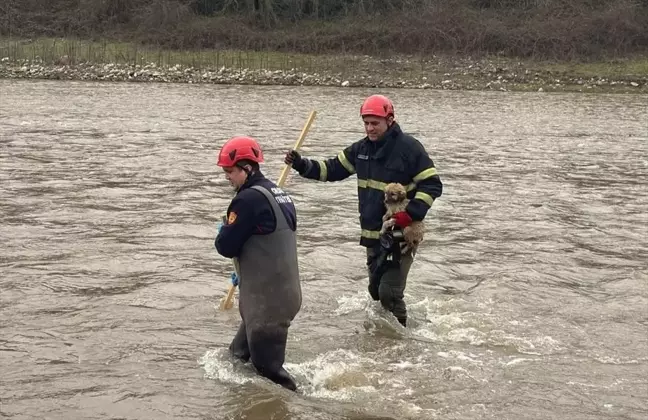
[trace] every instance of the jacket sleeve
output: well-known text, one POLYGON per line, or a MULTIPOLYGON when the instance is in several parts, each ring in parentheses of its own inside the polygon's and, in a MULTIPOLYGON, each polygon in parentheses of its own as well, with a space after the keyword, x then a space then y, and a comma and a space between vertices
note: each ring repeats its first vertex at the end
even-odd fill
POLYGON ((249 191, 245 191, 235 197, 229 207, 227 216, 228 221, 217 236, 215 240, 215 246, 219 254, 227 258, 238 257, 244 244, 254 232, 257 224, 256 209, 257 207, 254 202, 249 201, 254 197, 249 191))
POLYGON ((421 143, 417 141, 412 151, 413 160, 410 174, 415 185, 415 193, 414 197, 409 203, 406 209, 407 213, 411 216, 414 221, 422 221, 435 200, 441 196, 443 186, 439 176, 432 160, 421 143))
POLYGON ((341 181, 356 173, 355 166, 355 160, 358 143, 356 142, 343 150, 335 157, 320 161, 309 159, 306 168, 299 174, 306 178, 326 182, 341 181))

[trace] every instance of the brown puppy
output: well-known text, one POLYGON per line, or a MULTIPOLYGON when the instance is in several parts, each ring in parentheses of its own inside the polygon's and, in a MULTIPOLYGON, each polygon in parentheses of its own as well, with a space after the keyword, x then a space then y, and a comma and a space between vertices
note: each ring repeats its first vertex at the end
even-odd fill
MULTIPOLYGON (((386 211, 383 217, 383 224, 381 230, 381 235, 388 229, 394 226, 395 222, 391 217, 394 213, 405 211, 409 201, 405 187, 401 184, 397 183, 391 183, 386 185, 384 192, 384 200, 386 211)), ((403 229, 404 239, 407 245, 401 253, 406 254, 410 249, 415 252, 423 239, 424 229, 424 225, 422 221, 413 221, 411 224, 403 229)))

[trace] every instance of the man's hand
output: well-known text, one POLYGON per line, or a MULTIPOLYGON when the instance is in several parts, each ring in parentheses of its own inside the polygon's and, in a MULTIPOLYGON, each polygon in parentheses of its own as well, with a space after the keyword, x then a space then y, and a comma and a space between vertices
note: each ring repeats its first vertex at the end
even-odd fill
POLYGON ((405 211, 401 211, 401 212, 394 213, 391 218, 394 219, 396 225, 397 225, 402 228, 404 228, 408 226, 412 223, 412 219, 410 215, 406 212, 405 211))
POLYGON ((231 275, 231 281, 234 286, 238 286, 239 284, 239 279, 236 273, 234 271, 231 275))
POLYGON ((301 155, 295 150, 290 150, 286 155, 284 161, 286 164, 291 165, 291 167, 301 173, 301 171, 305 169, 307 164, 305 159, 301 157, 301 155))

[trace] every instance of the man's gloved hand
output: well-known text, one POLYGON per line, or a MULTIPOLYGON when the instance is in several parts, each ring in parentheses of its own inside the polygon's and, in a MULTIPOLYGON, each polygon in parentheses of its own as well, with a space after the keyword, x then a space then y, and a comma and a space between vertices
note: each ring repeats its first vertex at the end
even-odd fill
POLYGON ((293 166, 291 167, 301 173, 302 171, 306 169, 307 163, 306 159, 302 158, 300 154, 295 150, 290 150, 286 155, 284 161, 287 164, 293 166))
POLYGON ((401 211, 393 214, 391 219, 394 219, 396 225, 402 228, 404 228, 408 226, 412 223, 412 219, 410 215, 406 212, 405 211, 401 211))
POLYGON ((238 286, 239 284, 239 279, 236 273, 234 272, 232 272, 231 277, 231 281, 234 286, 238 286))

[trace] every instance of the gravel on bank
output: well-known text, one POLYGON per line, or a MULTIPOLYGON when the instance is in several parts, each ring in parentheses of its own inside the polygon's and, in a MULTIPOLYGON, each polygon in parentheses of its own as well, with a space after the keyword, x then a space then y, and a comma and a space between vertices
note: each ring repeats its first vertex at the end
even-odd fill
POLYGON ((11 79, 34 79, 182 83, 243 84, 270 85, 405 88, 459 90, 532 91, 620 92, 625 93, 648 93, 648 76, 629 76, 613 79, 602 77, 584 77, 548 71, 538 71, 526 68, 520 63, 507 67, 476 62, 437 71, 399 71, 397 67, 372 74, 369 66, 353 74, 329 71, 307 73, 299 70, 277 70, 234 68, 200 69, 189 66, 176 65, 165 67, 158 66, 154 63, 143 65, 77 63, 45 63, 39 60, 21 60, 14 62, 5 57, 0 59, 0 78, 11 79))

